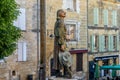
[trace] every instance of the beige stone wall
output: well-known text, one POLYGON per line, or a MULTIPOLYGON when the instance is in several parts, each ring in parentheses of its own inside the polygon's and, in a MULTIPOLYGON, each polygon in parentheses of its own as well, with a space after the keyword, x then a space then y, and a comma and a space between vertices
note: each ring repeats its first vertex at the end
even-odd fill
MULTIPOLYGON (((9 80, 12 76, 11 77, 11 73, 14 69, 16 72, 16 76, 19 76, 21 80, 27 80, 27 76, 28 74, 32 74, 35 77, 37 66, 37 33, 32 30, 36 30, 37 26, 37 11, 37 0, 16 0, 18 4, 19 4, 21 8, 25 8, 26 12, 26 28, 28 28, 24 31, 23 32, 23 37, 19 40, 22 41, 26 41, 27 43, 27 61, 23 62, 17 62, 17 52, 10 56, 6 59, 6 63, 0 63, 0 80, 7 78, 4 80, 9 80)), ((49 35, 54 33, 53 30, 54 28, 54 24, 56 20, 56 13, 58 9, 62 9, 63 2, 62 1, 64 0, 46 0, 46 41, 47 39, 46 44, 46 76, 50 76, 50 61, 52 57, 53 59, 54 38, 50 38, 49 35)), ((79 37, 80 35, 80 41, 78 43, 77 48, 82 48, 87 49, 87 12, 86 8, 87 4, 85 0, 79 0, 80 2, 80 13, 78 13, 75 11, 68 11, 66 10, 67 15, 65 19, 65 21, 68 20, 75 20, 79 22, 80 22, 80 29, 79 27, 80 32, 79 37)), ((84 64, 83 65, 84 72, 87 72, 87 54, 84 54, 83 57, 84 64)), ((71 57, 73 57, 73 63, 74 61, 73 70, 75 70, 76 66, 76 56, 75 54, 71 57)), ((70 46, 71 47, 76 48, 76 44, 74 44, 70 46)))

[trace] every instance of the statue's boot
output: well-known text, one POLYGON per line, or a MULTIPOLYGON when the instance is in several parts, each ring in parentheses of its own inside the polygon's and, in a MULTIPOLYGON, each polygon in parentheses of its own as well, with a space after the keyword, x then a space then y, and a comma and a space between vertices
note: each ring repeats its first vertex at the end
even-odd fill
POLYGON ((62 76, 62 72, 59 71, 61 70, 56 70, 55 75, 57 77, 62 77, 63 75, 62 76))
POLYGON ((72 78, 72 73, 70 68, 68 67, 64 67, 64 77, 67 78, 72 78))

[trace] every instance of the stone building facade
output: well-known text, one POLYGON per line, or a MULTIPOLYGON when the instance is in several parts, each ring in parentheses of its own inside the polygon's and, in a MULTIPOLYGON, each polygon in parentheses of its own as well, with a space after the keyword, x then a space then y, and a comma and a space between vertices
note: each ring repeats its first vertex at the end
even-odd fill
MULTIPOLYGON (((90 74, 95 71, 94 70, 91 66, 92 66, 97 63, 98 63, 99 66, 108 65, 120 64, 119 63, 119 25, 120 27, 118 20, 118 5, 119 5, 117 1, 115 0, 88 0, 88 44, 89 54, 88 52, 89 56, 89 72, 90 74)), ((107 70, 102 70, 100 71, 99 69, 101 76, 105 76, 106 74, 111 73, 107 70)), ((91 74, 90 78, 92 76, 91 74)))
MULTIPOLYGON (((38 65, 40 61, 39 62, 40 54, 38 53, 43 52, 39 50, 40 46, 40 39, 42 36, 40 37, 40 31, 37 35, 37 32, 38 26, 40 30, 40 13, 39 15, 40 9, 40 0, 38 0, 38 2, 37 4, 37 0, 16 0, 20 7, 20 11, 21 13, 17 20, 14 22, 16 26, 20 27, 22 31, 22 35, 23 35, 19 41, 17 42, 18 46, 17 50, 13 54, 8 57, 4 59, 6 61, 0 60, 0 80, 8 80, 13 79, 18 80, 26 80, 29 78, 33 77, 33 80, 36 80, 38 77, 37 73, 39 65, 38 65), (38 9, 38 14, 37 12, 38 9)), ((56 13, 58 9, 63 9, 65 10, 67 14, 65 19, 65 23, 67 27, 67 31, 70 32, 71 28, 73 31, 69 36, 71 40, 68 42, 67 43, 68 49, 72 55, 73 61, 72 70, 74 73, 79 72, 84 73, 87 78, 88 74, 88 66, 87 47, 87 2, 86 0, 46 0, 46 45, 46 75, 47 77, 52 76, 52 64, 53 60, 54 40, 54 36, 50 36, 54 34, 54 26, 56 19, 56 13)))
POLYGON ((29 80, 27 79, 33 77, 34 79, 35 80, 37 71, 37 39, 38 37, 36 32, 37 26, 37 0, 16 0, 16 1, 19 5, 20 9, 20 13, 21 12, 19 17, 18 18, 14 23, 16 26, 21 28, 22 32, 22 36, 20 40, 19 40, 17 44, 18 44, 18 48, 17 49, 13 54, 6 58, 5 57, 5 62, 2 60, 0 60, 0 80, 29 80))

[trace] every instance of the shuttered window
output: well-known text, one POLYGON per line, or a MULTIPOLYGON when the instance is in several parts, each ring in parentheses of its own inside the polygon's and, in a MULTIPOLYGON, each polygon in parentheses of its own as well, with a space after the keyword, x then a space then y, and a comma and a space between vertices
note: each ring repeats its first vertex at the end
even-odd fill
POLYGON ((99 9, 97 8, 92 9, 94 10, 93 14, 94 12, 94 24, 96 27, 99 23, 99 9))
POLYGON ((94 52, 95 50, 95 35, 92 35, 90 38, 91 42, 90 40, 91 44, 91 47, 90 45, 91 52, 94 52))
POLYGON ((18 20, 14 21, 14 25, 17 27, 18 27, 22 30, 26 30, 26 21, 25 8, 20 8, 19 11, 20 9, 20 14, 17 19, 18 20))
POLYGON ((27 50, 26 43, 26 42, 18 42, 18 61, 26 61, 27 59, 27 55, 26 48, 27 50))
POLYGON ((90 40, 91 45, 90 48, 91 48, 91 52, 97 52, 98 51, 99 43, 98 45, 99 40, 99 36, 97 35, 91 35, 90 39, 91 41, 90 40))
POLYGON ((104 9, 103 12, 103 20, 104 26, 108 26, 108 10, 104 9))

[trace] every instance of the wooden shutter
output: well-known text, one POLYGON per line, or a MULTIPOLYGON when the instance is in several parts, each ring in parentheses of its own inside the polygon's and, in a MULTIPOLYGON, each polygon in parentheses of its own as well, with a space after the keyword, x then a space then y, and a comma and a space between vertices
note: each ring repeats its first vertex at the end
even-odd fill
POLYGON ((80 1, 78 0, 76 0, 76 8, 78 14, 80 11, 80 1))
POLYGON ((101 50, 104 51, 105 51, 105 36, 103 35, 101 35, 101 50))
POLYGON ((98 25, 99 23, 99 9, 98 8, 94 8, 94 25, 98 25))
POLYGON ((117 52, 119 49, 119 35, 117 35, 117 52))
POLYGON ((25 8, 20 8, 20 15, 18 17, 16 21, 14 21, 14 25, 17 27, 18 27, 22 30, 26 30, 26 21, 25 8))
POLYGON ((91 38, 91 47, 90 45, 91 49, 91 52, 94 52, 95 50, 95 35, 92 35, 91 38))
POLYGON ((18 45, 18 61, 26 61, 27 57, 26 50, 26 42, 19 42, 18 45))
POLYGON ((112 24, 113 26, 117 26, 117 11, 112 11, 112 24))
POLYGON ((111 51, 114 51, 113 39, 113 35, 111 35, 111 51))
POLYGON ((69 7, 65 4, 67 4, 67 0, 63 0, 63 7, 62 5, 63 9, 67 9, 69 7))
POLYGON ((112 26, 115 26, 114 15, 114 11, 112 11, 112 26))
POLYGON ((111 35, 109 35, 108 38, 108 51, 111 51, 111 35))
POLYGON ((63 8, 66 9, 74 10, 73 4, 73 0, 63 0, 63 8))
POLYGON ((66 3, 68 4, 68 8, 72 9, 70 10, 74 10, 73 7, 73 0, 70 0, 66 3))
POLYGON ((80 41, 80 22, 78 22, 76 26, 76 34, 77 36, 76 37, 77 41, 80 41))
POLYGON ((108 50, 110 51, 114 51, 113 40, 113 35, 109 35, 108 38, 109 38, 108 41, 108 50))
POLYGON ((104 18, 103 22, 104 20, 104 25, 108 25, 108 10, 103 10, 103 16, 104 17, 103 20, 104 18))
POLYGON ((102 37, 103 36, 99 35, 99 52, 102 52, 102 37))

